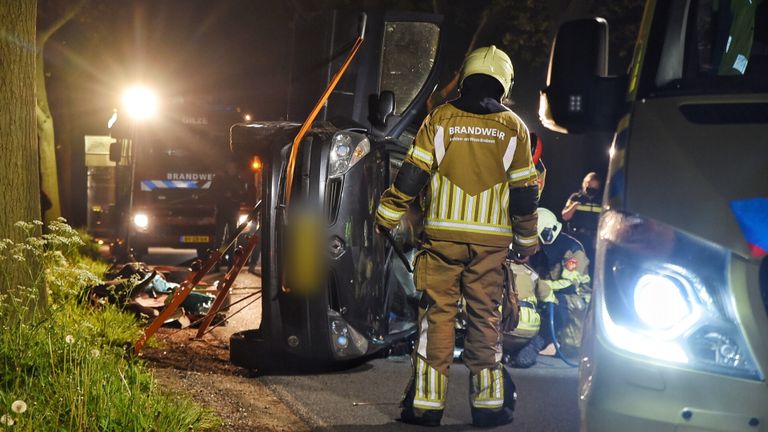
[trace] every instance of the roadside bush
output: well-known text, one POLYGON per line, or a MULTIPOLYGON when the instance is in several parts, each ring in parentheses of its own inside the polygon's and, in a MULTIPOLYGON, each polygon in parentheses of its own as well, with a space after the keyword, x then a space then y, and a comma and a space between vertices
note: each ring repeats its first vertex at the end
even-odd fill
POLYGON ((129 357, 125 349, 140 335, 140 327, 133 315, 107 304, 97 309, 81 301, 85 289, 96 282, 107 268, 106 264, 81 254, 85 243, 77 232, 61 220, 51 224, 46 234, 34 235, 41 223, 17 223, 17 227, 28 235, 24 241, 0 240, 0 430, 31 431, 159 431, 207 430, 218 427, 218 420, 211 412, 196 405, 188 399, 163 393, 157 387, 149 370, 138 360, 129 357), (26 273, 32 281, 29 286, 10 286, 10 269, 26 273), (47 308, 36 307, 43 293, 47 293, 47 308))

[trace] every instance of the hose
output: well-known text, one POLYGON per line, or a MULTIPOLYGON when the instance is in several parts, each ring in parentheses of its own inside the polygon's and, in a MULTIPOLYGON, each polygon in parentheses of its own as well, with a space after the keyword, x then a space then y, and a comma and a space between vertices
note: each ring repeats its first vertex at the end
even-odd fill
POLYGON ((547 305, 548 310, 549 320, 550 335, 552 339, 553 343, 555 347, 557 356, 570 367, 578 367, 578 363, 571 362, 560 350, 560 345, 556 335, 554 315, 555 311, 555 304, 550 301, 547 305))

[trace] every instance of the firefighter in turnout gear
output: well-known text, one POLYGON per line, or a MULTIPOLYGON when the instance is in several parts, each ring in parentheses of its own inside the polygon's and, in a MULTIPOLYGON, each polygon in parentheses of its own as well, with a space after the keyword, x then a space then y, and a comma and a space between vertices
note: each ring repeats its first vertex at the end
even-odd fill
MULTIPOLYGON (((588 273, 589 260, 581 243, 573 237, 562 231, 562 225, 549 209, 539 208, 538 215, 540 239, 542 246, 541 250, 531 258, 531 265, 539 275, 539 284, 545 284, 552 294, 543 301, 555 303, 555 330, 558 341, 552 341, 548 320, 544 320, 540 335, 548 342, 559 343, 560 350, 564 355, 571 356, 575 355, 580 345, 584 317, 591 295, 591 279, 588 273)), ((539 340, 533 343, 541 348, 546 344, 539 340)))
POLYGON ((546 344, 539 334, 542 327, 542 317, 540 310, 549 302, 555 301, 554 293, 547 283, 541 281, 538 274, 528 265, 509 261, 508 265, 514 277, 514 287, 519 299, 519 321, 515 327, 508 330, 503 325, 503 342, 504 352, 510 365, 521 368, 527 368, 532 366, 536 363, 539 351, 546 344))
MULTIPOLYGON (((502 323, 503 345, 506 363, 519 368, 527 368, 535 365, 543 340, 539 335, 542 324, 540 310, 555 299, 552 289, 545 283, 540 281, 538 273, 527 264, 507 260, 505 264, 509 268, 511 275, 512 287, 518 298, 519 313, 517 317, 517 323, 502 323)), ((545 186, 547 169, 541 156, 542 148, 541 138, 531 131, 532 152, 536 170, 539 199, 545 186)), ((538 229, 540 243, 544 243, 541 238, 542 224, 541 215, 546 209, 538 208, 537 213, 539 214, 538 229)))
POLYGON ((426 186, 423 242, 415 260, 415 285, 423 292, 419 309, 419 336, 413 357, 413 375, 402 403, 401 421, 425 425, 439 425, 444 410, 449 367, 453 359, 455 320, 459 298, 464 295, 469 317, 463 359, 470 372, 470 399, 473 423, 478 426, 492 426, 511 422, 515 398, 514 384, 501 363, 502 355, 500 324, 505 273, 502 265, 511 242, 515 257, 521 262, 537 250, 536 213, 538 198, 537 175, 532 161, 528 129, 519 117, 500 103, 513 84, 513 69, 509 57, 494 46, 478 48, 468 55, 461 70, 461 97, 434 109, 423 123, 393 185, 383 193, 377 212, 378 230, 393 229, 410 205, 426 186))

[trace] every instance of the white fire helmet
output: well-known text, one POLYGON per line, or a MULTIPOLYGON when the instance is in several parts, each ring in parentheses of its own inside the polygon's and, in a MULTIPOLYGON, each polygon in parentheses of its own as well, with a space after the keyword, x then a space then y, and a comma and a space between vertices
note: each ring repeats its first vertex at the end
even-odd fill
POLYGON ((537 210, 538 218, 538 233, 540 240, 543 244, 552 244, 560 233, 562 229, 562 223, 558 221, 556 215, 548 209, 539 207, 537 210))

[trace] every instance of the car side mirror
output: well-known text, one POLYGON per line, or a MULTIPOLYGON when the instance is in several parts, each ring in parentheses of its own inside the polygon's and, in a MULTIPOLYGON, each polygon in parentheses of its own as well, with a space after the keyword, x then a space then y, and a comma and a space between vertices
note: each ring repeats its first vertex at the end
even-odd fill
POLYGON ((393 92, 387 90, 382 92, 377 96, 373 97, 372 105, 371 120, 373 124, 380 127, 385 125, 390 116, 394 114, 396 107, 395 96, 393 92))
POLYGON ((112 162, 119 163, 122 158, 122 143, 118 141, 110 143, 109 152, 109 160, 112 162))
POLYGON ((546 88, 540 94, 539 116, 543 125, 549 129, 564 133, 577 133, 589 131, 610 131, 615 127, 619 117, 626 89, 626 77, 608 77, 608 22, 601 18, 589 18, 567 22, 561 25, 553 42, 546 88))

